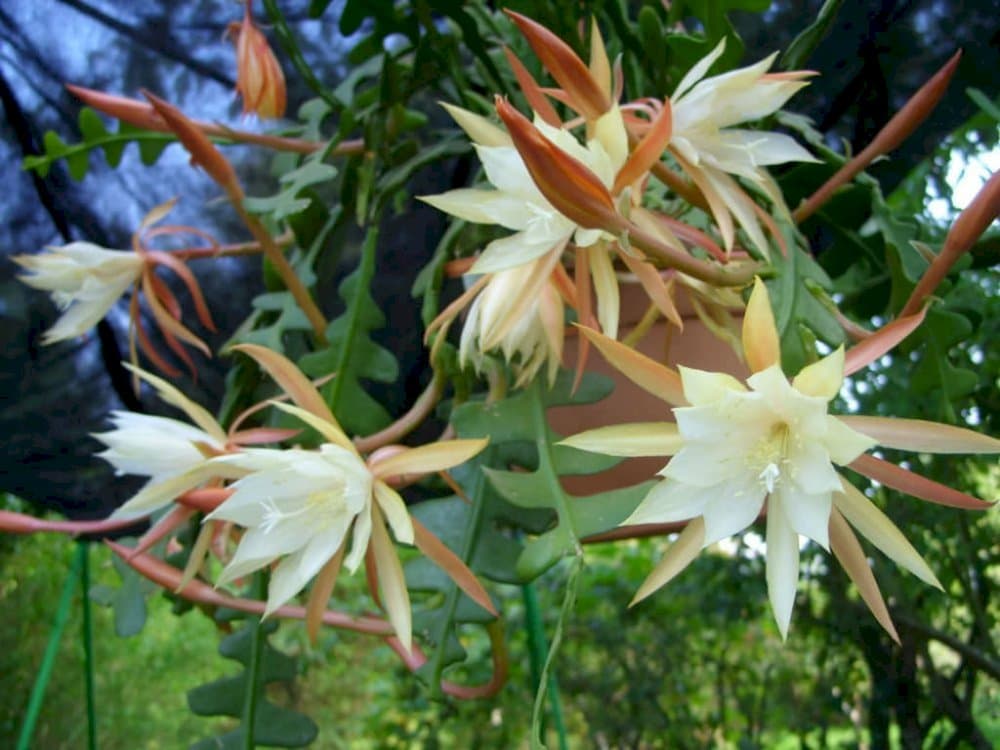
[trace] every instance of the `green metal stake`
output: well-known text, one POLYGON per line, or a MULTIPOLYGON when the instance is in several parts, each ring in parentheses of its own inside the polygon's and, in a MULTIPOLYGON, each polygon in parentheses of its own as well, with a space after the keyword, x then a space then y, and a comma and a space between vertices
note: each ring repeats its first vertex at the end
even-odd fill
MULTIPOLYGON (((528 640, 529 657, 532 681, 537 691, 546 660, 548 647, 546 642, 542 618, 535 588, 531 582, 521 586, 525 609, 525 617, 528 640)), ((568 750, 566 729, 562 713, 557 681, 554 672, 550 671, 546 687, 552 713, 552 720, 558 736, 560 750, 568 750)))
POLYGON ((78 553, 74 558, 67 576, 65 582, 53 621, 49 639, 34 683, 15 750, 29 750, 36 722, 40 713, 46 689, 51 676, 63 630, 67 622, 77 577, 81 563, 81 557, 78 553))
POLYGON ((97 731, 95 697, 93 645, 93 636, 90 598, 89 541, 79 541, 78 546, 78 557, 80 561, 80 579, 82 598, 82 636, 84 656, 85 689, 87 720, 87 743, 88 750, 97 750, 97 731))

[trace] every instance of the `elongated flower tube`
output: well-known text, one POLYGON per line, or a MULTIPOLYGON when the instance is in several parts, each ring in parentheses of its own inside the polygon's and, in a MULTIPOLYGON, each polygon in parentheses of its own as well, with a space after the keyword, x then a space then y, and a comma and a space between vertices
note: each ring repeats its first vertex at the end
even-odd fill
MULTIPOLYGON (((766 507, 767 577, 769 598, 782 637, 787 635, 798 581, 799 537, 804 536, 835 552, 878 621, 893 637, 897 637, 886 608, 850 526, 854 527, 897 563, 933 586, 939 584, 927 565, 887 517, 835 470, 835 466, 847 466, 929 501, 969 508, 990 507, 986 503, 864 454, 875 445, 926 452, 1000 453, 1000 441, 968 430, 923 421, 867 417, 838 417, 828 414, 828 403, 838 394, 844 377, 845 355, 841 348, 801 370, 790 382, 781 370, 779 340, 765 285, 757 279, 748 305, 743 329, 743 345, 752 373, 745 385, 729 375, 681 367, 679 374, 591 331, 583 330, 618 370, 671 405, 676 422, 623 425, 583 432, 563 442, 576 448, 621 456, 673 456, 656 484, 624 524, 691 522, 636 593, 633 604, 649 595, 684 569, 703 547, 747 528, 766 507)), ((895 335, 881 331, 871 337, 895 335)))
MULTIPOLYGON (((414 448, 396 448, 375 453, 367 461, 361 457, 311 383, 284 356, 253 344, 234 347, 254 358, 281 385, 297 405, 273 404, 317 430, 325 441, 317 451, 254 449, 211 459, 216 472, 237 480, 232 486, 234 493, 205 519, 230 521, 246 529, 233 557, 217 581, 224 584, 277 561, 270 578, 266 614, 273 613, 323 570, 330 585, 313 587, 328 596, 341 562, 353 573, 370 553, 382 594, 382 602, 399 640, 409 652, 413 643, 409 597, 398 558, 386 529, 387 524, 399 543, 414 544, 446 569, 472 598, 493 613, 489 597, 457 557, 428 542, 429 533, 412 520, 401 497, 392 487, 393 478, 446 470, 469 459, 485 447, 487 440, 442 441, 414 448)), ((322 612, 322 606, 309 606, 310 611, 322 612)))
POLYGON ((138 377, 152 386, 161 400, 183 411, 191 423, 170 418, 122 411, 112 412, 113 430, 93 435, 108 448, 98 455, 112 465, 118 474, 129 474, 150 477, 145 486, 112 514, 112 518, 127 518, 143 516, 169 504, 174 498, 201 484, 213 476, 213 469, 206 464, 208 459, 227 450, 228 436, 212 416, 202 407, 189 399, 170 383, 138 368, 125 365, 138 377))
POLYGON ((74 242, 61 247, 49 247, 41 254, 13 256, 13 261, 29 272, 19 279, 29 286, 49 292, 53 300, 63 313, 52 327, 44 334, 43 343, 49 344, 83 335, 99 322, 128 288, 136 283, 143 270, 143 260, 131 252, 107 249, 88 242, 74 242))
POLYGON ((789 136, 774 132, 740 129, 731 126, 765 117, 774 113, 795 93, 807 84, 804 79, 812 75, 810 71, 793 71, 776 74, 767 74, 777 53, 753 65, 708 78, 704 77, 711 66, 725 52, 724 38, 712 52, 694 65, 682 79, 670 99, 673 112, 673 132, 669 147, 680 164, 704 194, 727 248, 731 249, 735 240, 733 216, 760 252, 767 256, 768 248, 751 200, 731 175, 741 177, 751 182, 787 213, 779 188, 764 167, 793 161, 817 162, 810 153, 789 136))

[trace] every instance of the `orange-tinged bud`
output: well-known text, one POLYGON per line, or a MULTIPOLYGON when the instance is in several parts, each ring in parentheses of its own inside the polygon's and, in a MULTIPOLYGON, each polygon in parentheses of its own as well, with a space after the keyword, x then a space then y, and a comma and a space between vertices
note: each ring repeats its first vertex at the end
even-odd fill
POLYGON ((501 97, 496 98, 496 110, 506 126, 514 144, 534 182, 540 191, 556 210, 582 227, 616 232, 623 227, 624 220, 617 212, 610 192, 594 172, 550 141, 526 118, 501 97))
POLYGON ((942 248, 920 280, 900 313, 900 317, 912 315, 922 306, 962 255, 966 253, 1000 214, 1000 170, 985 183, 971 203, 964 209, 955 221, 946 238, 942 248))
POLYGON ((149 130, 160 131, 168 131, 169 129, 150 104, 136 100, 66 83, 66 88, 86 105, 98 111, 135 126, 149 130))
POLYGON ((961 51, 957 51, 944 66, 921 87, 878 133, 869 145, 845 164, 793 212, 793 219, 798 223, 803 222, 828 200, 839 187, 852 179, 878 157, 895 149, 929 116, 944 94, 961 58, 961 51))
POLYGON ((192 163, 202 167, 212 178, 230 194, 242 197, 242 189, 233 167, 197 125, 179 109, 166 101, 144 90, 143 94, 149 101, 156 113, 161 117, 191 155, 192 163))
POLYGON ((248 1, 243 21, 230 24, 230 31, 235 34, 235 43, 237 55, 237 89, 243 100, 243 114, 255 113, 262 118, 280 118, 284 114, 286 106, 286 86, 283 72, 264 35, 253 23, 248 1))
POLYGON ((611 102, 602 87, 595 79, 590 70, 569 46, 555 34, 540 24, 516 12, 506 10, 505 12, 516 24, 544 66, 568 96, 570 105, 588 120, 596 120, 610 108, 611 102))

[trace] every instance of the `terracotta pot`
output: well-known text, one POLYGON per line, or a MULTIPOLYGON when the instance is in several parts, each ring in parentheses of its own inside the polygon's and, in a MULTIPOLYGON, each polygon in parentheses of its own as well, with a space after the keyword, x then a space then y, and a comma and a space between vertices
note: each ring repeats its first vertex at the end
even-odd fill
MULTIPOLYGON (((638 351, 674 367, 679 363, 698 369, 726 372, 744 380, 749 372, 730 344, 716 337, 696 314, 687 293, 682 288, 677 296, 677 305, 684 322, 684 330, 679 330, 661 317, 639 342, 638 351)), ((615 370, 592 346, 585 369, 612 377, 616 383, 613 393, 602 401, 584 406, 559 407, 548 410, 551 428, 564 435, 571 435, 592 428, 630 422, 673 421, 672 413, 667 403, 651 395, 615 370)), ((652 478, 666 463, 666 458, 633 458, 624 460, 616 467, 600 474, 563 477, 563 486, 574 495, 588 495, 632 485, 652 478)), ((620 339, 624 338, 646 312, 650 302, 641 288, 634 284, 623 284, 620 339)), ((568 367, 575 367, 579 342, 579 336, 569 336, 565 342, 563 363, 568 367)), ((742 311, 731 311, 738 323, 742 321, 742 311)))

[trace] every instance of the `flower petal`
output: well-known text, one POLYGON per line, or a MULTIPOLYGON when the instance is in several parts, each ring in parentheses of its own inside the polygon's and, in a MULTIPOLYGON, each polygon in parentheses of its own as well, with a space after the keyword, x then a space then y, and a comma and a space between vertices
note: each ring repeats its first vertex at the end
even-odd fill
POLYGON ((371 534, 372 548, 382 601, 395 632, 406 652, 412 652, 412 626, 410 601, 401 564, 387 532, 378 508, 373 506, 372 511, 372 530, 371 534))
POLYGON ((787 634, 795 601, 799 569, 799 554, 798 537, 785 515, 780 504, 775 502, 773 495, 768 504, 766 539, 766 574, 768 594, 774 616, 783 640, 787 638, 787 634))
POLYGON ((792 382, 793 387, 801 393, 808 396, 821 397, 828 401, 834 398, 840 391, 844 377, 844 348, 840 346, 830 354, 815 362, 804 367, 795 377, 792 382))
POLYGON ((865 454, 853 461, 848 467, 891 488, 927 501, 947 506, 970 510, 983 510, 993 507, 993 503, 989 503, 870 455, 865 454))
POLYGON ((848 575, 858 588, 859 593, 876 619, 897 644, 900 642, 880 591, 869 566, 862 548, 847 523, 837 511, 833 511, 830 520, 830 536, 832 550, 848 575))
POLYGON ((833 493, 829 491, 816 493, 808 493, 796 486, 780 483, 769 505, 769 511, 775 507, 775 499, 786 519, 796 534, 804 536, 818 543, 825 549, 829 548, 828 532, 833 493))
POLYGON ((823 444, 829 454, 831 460, 838 465, 847 465, 856 459, 866 451, 876 446, 877 442, 864 434, 851 428, 849 422, 845 422, 845 418, 826 415, 826 433, 823 439, 823 444))
POLYGON ((579 325, 578 331, 588 338, 609 362, 613 366, 646 391, 674 406, 684 406, 686 402, 680 377, 675 371, 643 355, 635 350, 609 338, 591 329, 579 325))
POLYGON ((357 454, 353 444, 335 421, 328 421, 317 416, 309 410, 277 401, 272 401, 271 405, 296 417, 317 431, 324 438, 331 443, 351 452, 357 454))
POLYGON ((885 514, 847 479, 841 477, 843 492, 834 495, 834 503, 837 509, 849 523, 893 561, 925 582, 939 589, 944 589, 926 562, 900 531, 885 514))
POLYGON ((435 195, 419 196, 420 200, 440 210, 464 220, 479 224, 495 224, 510 229, 519 231, 527 228, 531 215, 526 209, 525 201, 520 197, 498 190, 486 190, 471 188, 459 188, 435 195))
POLYGON ((758 482, 750 483, 737 479, 720 484, 713 491, 713 497, 705 505, 703 516, 705 524, 704 544, 709 545, 743 531, 755 521, 761 512, 766 492, 764 487, 758 482))
POLYGON ((629 605, 631 607, 657 590, 667 583, 686 568, 697 556, 703 546, 704 530, 704 524, 702 518, 695 518, 686 526, 664 556, 640 586, 629 605))
POLYGON ((463 561, 422 524, 413 518, 415 544, 419 550, 447 573, 450 578, 476 603, 495 616, 498 614, 488 594, 474 574, 463 561))
POLYGON ((222 444, 226 442, 227 436, 213 416, 205 409, 185 396, 181 391, 163 379, 145 371, 128 363, 122 363, 125 368, 154 387, 161 400, 182 410, 191 420, 195 424, 222 444))
POLYGON ((486 146, 502 146, 513 147, 509 136, 498 126, 486 118, 458 106, 442 102, 441 104, 455 121, 476 144, 486 146))
POLYGON ((846 352, 844 375, 849 375, 865 367, 891 350, 921 325, 926 315, 926 306, 919 312, 909 316, 901 317, 884 326, 846 352))
POLYGON ((692 406, 714 406, 730 392, 745 393, 747 388, 730 374, 700 370, 683 366, 678 367, 683 387, 684 396, 692 406))
POLYGON ((684 442, 678 431, 676 423, 660 422, 647 422, 608 426, 586 431, 564 439, 559 444, 590 452, 614 456, 638 457, 643 456, 671 456, 683 448, 684 442))
POLYGON ((373 475, 381 479, 406 474, 421 474, 445 470, 465 462, 483 450, 489 442, 488 438, 478 439, 448 440, 431 443, 414 448, 410 448, 388 456, 383 459, 372 462, 371 468, 373 475))
POLYGON ((375 498, 391 528, 397 540, 401 543, 413 545, 414 541, 414 529, 411 518, 404 501, 396 491, 381 481, 376 481, 373 486, 375 498))
POLYGON ((838 419, 852 429, 869 437, 879 445, 889 448, 919 452, 947 454, 987 454, 1000 453, 1000 440, 968 429, 922 420, 861 416, 843 416, 838 419))
POLYGON ((333 532, 329 531, 316 535, 303 546, 283 559, 272 572, 268 587, 268 598, 264 616, 267 616, 302 590, 306 585, 336 554, 342 545, 346 529, 345 525, 333 532))
POLYGON ((707 503, 714 498, 714 488, 707 489, 694 487, 667 478, 654 485, 636 509, 621 525, 635 525, 651 523, 668 523, 686 520, 701 516, 707 503))
POLYGON ((292 362, 281 354, 256 344, 239 344, 229 347, 233 350, 243 352, 252 358, 269 374, 297 405, 322 420, 337 426, 335 418, 317 389, 292 362))
POLYGON ((779 337, 767 289, 764 283, 759 277, 755 277, 753 290, 747 304, 742 333, 744 350, 747 362, 752 372, 756 373, 780 362, 781 351, 779 337))
POLYGON ((553 220, 559 230, 551 232, 524 231, 494 240, 487 245, 484 251, 470 269, 469 274, 495 273, 521 266, 536 260, 550 252, 559 255, 572 233, 572 225, 558 217, 553 220))

